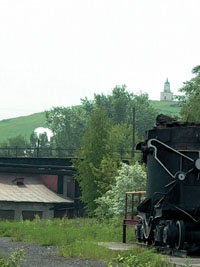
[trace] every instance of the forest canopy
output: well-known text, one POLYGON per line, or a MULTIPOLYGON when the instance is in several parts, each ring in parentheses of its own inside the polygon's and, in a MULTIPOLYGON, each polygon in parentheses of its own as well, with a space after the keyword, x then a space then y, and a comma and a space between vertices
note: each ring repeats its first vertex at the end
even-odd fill
POLYGON ((90 120, 97 108, 104 109, 109 119, 112 126, 110 130, 113 134, 113 138, 115 138, 116 144, 119 143, 119 149, 128 151, 132 149, 131 141, 132 111, 134 107, 136 111, 136 120, 135 124, 137 137, 140 139, 144 138, 145 132, 148 129, 154 126, 157 113, 151 105, 147 94, 142 94, 136 95, 127 91, 125 85, 121 86, 116 86, 112 91, 112 93, 107 95, 103 94, 95 94, 92 100, 86 98, 82 99, 82 103, 80 106, 66 107, 53 107, 50 111, 46 111, 46 118, 48 127, 53 131, 52 146, 58 148, 63 148, 75 151, 80 148, 81 139, 84 135, 90 120), (116 135, 117 129, 124 129, 120 139, 122 141, 116 140, 116 135), (125 145, 125 149, 122 146, 123 141, 125 145), (122 135, 124 135, 124 141, 122 139, 122 135), (129 140, 129 144, 127 144, 127 139, 129 140))

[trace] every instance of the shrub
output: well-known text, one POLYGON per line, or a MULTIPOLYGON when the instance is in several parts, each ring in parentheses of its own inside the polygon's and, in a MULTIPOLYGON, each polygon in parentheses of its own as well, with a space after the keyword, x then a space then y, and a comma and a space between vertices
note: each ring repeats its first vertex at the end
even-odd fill
POLYGON ((146 186, 146 172, 144 171, 142 166, 137 162, 132 166, 130 166, 124 163, 121 164, 121 166, 119 170, 119 174, 115 179, 115 183, 112 187, 110 191, 109 189, 104 195, 100 197, 96 200, 94 201, 97 203, 98 207, 95 211, 95 215, 100 219, 105 218, 109 218, 109 217, 122 215, 124 213, 125 203, 125 194, 127 191, 131 191, 144 190, 146 186))
POLYGON ((112 261, 108 266, 109 267, 155 267, 169 267, 174 265, 169 263, 166 258, 161 256, 161 255, 154 253, 154 252, 151 248, 150 250, 148 249, 144 250, 144 249, 139 248, 135 250, 130 254, 128 255, 120 255, 120 254, 115 258, 112 261))
POLYGON ((5 257, 0 258, 0 267, 20 267, 22 261, 24 261, 26 256, 25 257, 25 253, 23 249, 19 249, 21 250, 15 251, 11 254, 9 258, 3 258, 5 257))

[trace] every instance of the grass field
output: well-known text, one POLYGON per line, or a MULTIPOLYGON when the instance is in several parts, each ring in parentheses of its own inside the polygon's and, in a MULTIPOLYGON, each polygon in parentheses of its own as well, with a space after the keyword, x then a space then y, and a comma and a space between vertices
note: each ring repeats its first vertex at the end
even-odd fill
MULTIPOLYGON (((31 133, 38 127, 46 127, 45 122, 45 112, 41 112, 41 113, 32 114, 32 115, 14 118, 0 121, 0 143, 6 140, 6 139, 20 135, 22 135, 28 139, 29 139, 31 133)), ((178 106, 177 102, 153 101, 151 101, 152 105, 158 112, 159 113, 161 113, 172 116, 179 116, 179 113, 180 109, 178 106)))
POLYGON ((179 105, 178 107, 178 102, 172 101, 166 102, 168 101, 153 101, 152 99, 151 103, 154 108, 160 113, 171 116, 175 116, 179 117, 180 109, 179 105))
POLYGON ((9 138, 15 137, 19 135, 23 135, 25 138, 29 139, 31 133, 38 127, 46 127, 45 120, 45 112, 40 112, 42 113, 37 113, 27 116, 19 117, 0 121, 0 143, 8 139, 9 138))
MULTIPOLYGON (((111 262, 109 266, 113 266, 112 261, 119 264, 114 266, 127 266, 154 267, 165 266, 161 260, 160 255, 155 254, 152 250, 137 248, 122 252, 112 251, 107 248, 102 246, 98 246, 98 242, 122 242, 122 218, 117 218, 100 222, 93 218, 62 219, 46 220, 41 220, 37 218, 33 221, 24 221, 18 222, 0 221, 0 236, 7 236, 12 237, 13 241, 35 242, 45 246, 49 246, 56 245, 59 249, 59 255, 69 258, 90 259, 99 259, 111 262), (123 263, 131 263, 131 261, 135 263, 128 265, 123 263)), ((133 228, 129 228, 127 240, 129 242, 134 240, 134 233, 133 228)))

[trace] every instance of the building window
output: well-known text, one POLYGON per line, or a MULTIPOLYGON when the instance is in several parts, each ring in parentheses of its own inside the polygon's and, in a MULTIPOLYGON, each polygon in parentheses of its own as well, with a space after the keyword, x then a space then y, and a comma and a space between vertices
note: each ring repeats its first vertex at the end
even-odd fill
POLYGON ((0 210, 0 220, 14 220, 15 215, 15 211, 13 210, 0 210))
POLYGON ((22 216, 23 220, 30 220, 30 221, 34 220, 35 216, 38 215, 41 219, 43 215, 43 212, 41 211, 22 211, 22 216))

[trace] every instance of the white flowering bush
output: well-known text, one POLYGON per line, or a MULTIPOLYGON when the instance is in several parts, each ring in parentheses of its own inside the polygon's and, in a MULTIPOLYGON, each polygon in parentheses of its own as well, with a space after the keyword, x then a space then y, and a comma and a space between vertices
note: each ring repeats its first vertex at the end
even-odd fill
POLYGON ((109 218, 114 216, 118 216, 124 214, 125 204, 125 193, 128 191, 132 191, 145 190, 146 186, 146 173, 142 167, 137 161, 133 166, 130 166, 124 163, 122 163, 120 168, 119 170, 119 174, 115 179, 115 183, 112 187, 111 190, 107 191, 103 196, 95 200, 96 204, 97 202, 98 207, 95 211, 95 214, 99 219, 104 218, 109 218))

